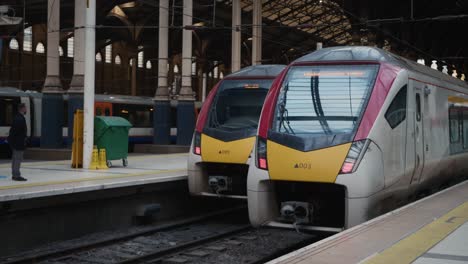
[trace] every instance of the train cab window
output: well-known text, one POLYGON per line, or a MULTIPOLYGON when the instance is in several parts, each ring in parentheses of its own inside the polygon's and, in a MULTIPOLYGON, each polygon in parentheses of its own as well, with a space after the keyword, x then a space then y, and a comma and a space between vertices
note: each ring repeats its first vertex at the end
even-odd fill
POLYGON ((348 135, 356 129, 372 89, 378 69, 377 65, 322 65, 318 66, 299 66, 291 67, 281 89, 276 109, 273 131, 283 134, 287 134, 303 138, 309 138, 327 135, 348 135))
POLYGON ((416 95, 416 119, 417 121, 421 121, 421 104, 420 95, 418 92, 416 95))
POLYGON ((407 87, 406 85, 401 88, 401 89, 394 98, 385 114, 385 117, 387 121, 392 129, 396 127, 406 119, 407 97, 407 87))
POLYGON ((15 113, 16 115, 16 110, 17 106, 20 102, 20 101, 19 97, 0 97, 0 126, 11 126, 15 113))
POLYGON ((105 108, 104 115, 107 116, 111 116, 110 109, 109 108, 105 108))
POLYGON ((460 141, 460 126, 459 113, 457 109, 455 108, 450 108, 449 111, 449 125, 450 139, 450 143, 456 143, 460 141))
POLYGON ((273 81, 272 79, 258 80, 226 80, 222 83, 212 104, 207 125, 209 129, 214 129, 218 131, 229 131, 256 130, 261 112, 264 100, 273 81))

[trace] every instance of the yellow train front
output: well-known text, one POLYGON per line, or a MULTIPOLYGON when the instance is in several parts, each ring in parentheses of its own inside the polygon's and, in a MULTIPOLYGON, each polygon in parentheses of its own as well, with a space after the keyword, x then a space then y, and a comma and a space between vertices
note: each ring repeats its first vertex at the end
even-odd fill
POLYGON ((264 100, 275 78, 286 67, 282 65, 259 65, 245 68, 227 76, 214 87, 208 96, 199 115, 189 154, 188 167, 188 176, 189 190, 192 195, 202 195, 246 199, 246 181, 250 156, 254 144, 259 118, 264 100))

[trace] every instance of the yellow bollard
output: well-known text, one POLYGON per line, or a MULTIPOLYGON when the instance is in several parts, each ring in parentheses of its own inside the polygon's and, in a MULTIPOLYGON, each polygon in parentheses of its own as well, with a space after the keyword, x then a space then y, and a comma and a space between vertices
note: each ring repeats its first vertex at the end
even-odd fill
POLYGON ((99 156, 98 149, 95 147, 93 150, 92 160, 90 166, 89 170, 90 169, 98 169, 99 165, 99 156))
POLYGON ((98 169, 108 169, 106 155, 106 149, 99 149, 99 162, 98 169))

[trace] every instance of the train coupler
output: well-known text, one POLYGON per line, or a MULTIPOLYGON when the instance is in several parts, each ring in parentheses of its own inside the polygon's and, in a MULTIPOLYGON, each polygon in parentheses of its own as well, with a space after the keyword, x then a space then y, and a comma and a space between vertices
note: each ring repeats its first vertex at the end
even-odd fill
POLYGON ((296 201, 281 202, 280 217, 280 221, 284 222, 288 222, 298 224, 308 224, 312 223, 313 207, 311 203, 296 201))
POLYGON ((232 191, 232 178, 227 176, 209 176, 209 177, 208 181, 209 185, 216 194, 220 194, 223 192, 227 192, 232 191))

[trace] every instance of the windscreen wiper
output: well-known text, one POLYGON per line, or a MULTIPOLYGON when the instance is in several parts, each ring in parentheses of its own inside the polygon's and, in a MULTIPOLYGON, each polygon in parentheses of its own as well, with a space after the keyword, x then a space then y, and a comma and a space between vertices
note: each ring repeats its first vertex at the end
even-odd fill
POLYGON ((311 78, 311 93, 312 101, 314 108, 314 110, 318 118, 319 122, 323 129, 326 134, 330 134, 332 133, 324 114, 323 109, 321 104, 321 100, 319 92, 319 78, 318 76, 314 76, 312 77, 311 78))
POLYGON ((213 106, 210 111, 210 115, 209 113, 210 119, 210 123, 213 124, 213 127, 216 128, 220 127, 220 124, 217 117, 217 97, 214 101, 213 106))
POLYGON ((288 115, 288 111, 286 107, 287 93, 289 88, 289 84, 286 84, 283 90, 283 96, 280 103, 279 104, 279 116, 280 120, 279 127, 279 131, 281 131, 281 127, 284 127, 285 131, 290 134, 295 134, 294 131, 290 125, 289 117, 288 115))
MULTIPOLYGON (((353 113, 352 99, 351 88, 351 77, 349 74, 348 84, 349 100, 350 108, 350 112, 352 118, 354 116, 353 113)), ((353 125, 357 124, 356 123, 356 120, 353 120, 353 125)))

